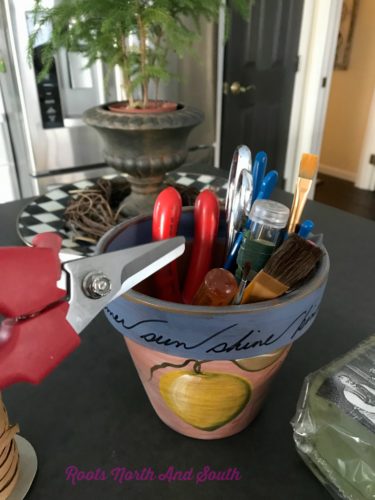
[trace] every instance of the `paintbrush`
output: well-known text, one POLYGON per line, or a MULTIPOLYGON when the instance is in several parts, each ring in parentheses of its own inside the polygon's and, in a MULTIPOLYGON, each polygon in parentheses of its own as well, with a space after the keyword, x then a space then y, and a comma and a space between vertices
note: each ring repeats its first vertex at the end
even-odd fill
POLYGON ((246 287, 250 279, 251 264, 248 260, 244 265, 240 284, 239 285, 238 291, 235 296, 232 302, 233 305, 237 305, 241 304, 242 298, 246 287))
POLYGON ((299 173, 296 186, 288 224, 288 233, 292 233, 295 232, 296 226, 300 220, 303 210, 307 200, 308 193, 311 187, 313 178, 317 170, 318 164, 318 156, 316 155, 304 153, 302 156, 300 164, 299 173))
POLYGON ((323 252, 319 247, 295 234, 291 234, 275 252, 271 256, 264 267, 255 277, 245 289, 241 304, 276 298, 282 295, 288 290, 293 288, 309 275, 314 269, 321 257, 323 252))

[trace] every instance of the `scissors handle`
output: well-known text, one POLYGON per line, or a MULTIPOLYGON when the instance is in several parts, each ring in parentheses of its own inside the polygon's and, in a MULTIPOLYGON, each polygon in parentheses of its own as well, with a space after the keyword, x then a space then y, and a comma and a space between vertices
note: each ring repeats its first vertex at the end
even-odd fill
POLYGON ((193 297, 201 284, 211 265, 213 249, 218 230, 220 211, 219 202, 215 194, 211 191, 206 189, 197 196, 194 209, 194 241, 189 266, 185 280, 182 297, 185 304, 191 304, 193 297))
POLYGON ((40 381, 71 352, 80 344, 79 338, 66 319, 69 304, 61 301, 67 293, 57 287, 56 283, 62 273, 58 253, 62 240, 57 234, 45 233, 34 239, 32 248, 24 247, 8 247, 0 248, 0 265, 2 281, 0 289, 0 313, 7 318, 0 326, 0 390, 17 382, 24 381, 35 383, 40 381))
POLYGON ((6 247, 0 248, 0 265, 1 275, 0 298, 0 314, 10 318, 29 315, 41 310, 65 296, 66 292, 56 287, 56 282, 60 279, 61 267, 58 252, 62 239, 57 235, 49 233, 38 236, 32 243, 36 245, 31 248, 25 247, 6 247), (47 247, 48 243, 52 246, 47 247))
MULTIPOLYGON (((177 190, 172 187, 168 187, 159 194, 155 202, 152 223, 152 236, 154 241, 157 241, 175 237, 177 233, 179 224, 182 207, 182 201, 181 196, 177 190)), ((157 297, 162 300, 178 302, 182 302, 177 264, 175 260, 155 273, 153 279, 155 286, 157 297)))
POLYGON ((68 302, 63 302, 31 318, 15 322, 11 327, 9 340, 0 345, 0 390, 19 382, 39 383, 67 356, 79 346, 81 340, 66 319, 67 311, 69 306, 68 302))

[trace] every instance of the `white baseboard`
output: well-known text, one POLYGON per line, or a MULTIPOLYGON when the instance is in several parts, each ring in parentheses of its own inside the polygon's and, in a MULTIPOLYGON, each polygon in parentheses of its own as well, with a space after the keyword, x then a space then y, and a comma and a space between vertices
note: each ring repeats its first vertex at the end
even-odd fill
POLYGON ((354 172, 349 171, 340 169, 339 168, 324 164, 320 163, 319 168, 319 172, 335 177, 353 182, 356 180, 356 173, 354 172))

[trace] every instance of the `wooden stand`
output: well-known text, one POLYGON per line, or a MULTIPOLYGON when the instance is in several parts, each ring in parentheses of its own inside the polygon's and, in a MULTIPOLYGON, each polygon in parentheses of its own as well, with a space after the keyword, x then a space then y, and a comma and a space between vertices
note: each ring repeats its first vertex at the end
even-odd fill
POLYGON ((0 500, 21 500, 25 497, 31 486, 37 470, 37 459, 35 451, 30 443, 21 436, 15 436, 19 431, 19 425, 9 425, 8 415, 0 395, 0 500))
POLYGON ((8 498, 14 489, 19 475, 19 457, 18 448, 14 438, 16 433, 19 432, 19 428, 17 424, 12 426, 9 423, 7 412, 0 395, 0 500, 4 500, 8 498))

